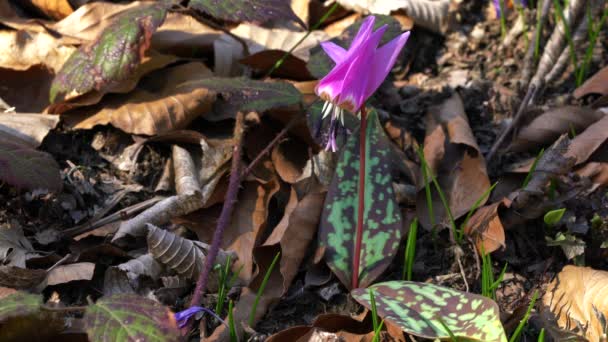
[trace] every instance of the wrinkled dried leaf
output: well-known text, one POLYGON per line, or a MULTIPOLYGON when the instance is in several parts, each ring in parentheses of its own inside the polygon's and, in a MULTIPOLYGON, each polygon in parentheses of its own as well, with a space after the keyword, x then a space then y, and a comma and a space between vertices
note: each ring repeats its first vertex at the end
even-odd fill
POLYGON ((278 175, 286 182, 293 184, 301 177, 308 158, 307 147, 305 143, 297 139, 288 139, 275 146, 272 150, 271 154, 271 158, 278 175))
POLYGON ((293 11, 290 5, 289 1, 281 0, 191 0, 189 6, 197 10, 202 11, 216 18, 236 22, 244 21, 253 22, 261 24, 274 19, 289 19, 298 23, 303 27, 307 27, 298 16, 293 11))
MULTIPOLYGON (((359 270, 358 276, 361 287, 366 287, 382 274, 396 254, 401 238, 401 213, 393 192, 390 165, 390 143, 379 122, 376 111, 369 112, 365 150, 367 158, 365 174, 370 176, 365 178, 365 195, 363 219, 364 220, 359 270)), ((344 285, 350 288, 353 275, 353 251, 355 250, 359 194, 359 176, 360 136, 358 128, 350 137, 341 153, 336 169, 336 173, 329 188, 325 201, 319 231, 319 245, 325 248, 325 259, 332 270, 344 285)))
POLYGON ((568 260, 571 260, 578 256, 583 255, 585 251, 586 243, 581 239, 573 235, 568 232, 566 233, 558 232, 554 239, 550 237, 545 237, 548 246, 559 246, 562 250, 568 260))
POLYGON ((576 99, 580 98, 590 94, 608 95, 608 65, 600 70, 594 75, 588 79, 579 87, 575 90, 573 94, 576 99))
POLYGON ((419 283, 408 281, 390 281, 373 285, 368 289, 361 288, 351 291, 353 298, 366 307, 371 310, 369 289, 373 291, 379 316, 399 326, 407 333, 429 339, 450 340, 450 335, 440 320, 447 326, 456 337, 469 341, 492 342, 506 342, 507 338, 500 320, 498 305, 493 301, 480 295, 458 291, 450 288, 427 283, 419 283))
POLYGON ((542 114, 525 126, 519 130, 517 135, 509 148, 511 151, 527 151, 531 149, 536 150, 543 146, 551 144, 563 134, 574 131, 577 135, 592 124, 606 116, 602 113, 585 107, 566 106, 552 109, 542 114))
POLYGON ((43 283, 46 277, 47 273, 45 270, 37 269, 28 269, 12 266, 0 266, 0 286, 9 287, 17 289, 31 290, 44 285, 43 283))
POLYGON ((130 281, 133 282, 140 276, 147 276, 154 280, 158 280, 163 270, 163 268, 161 264, 155 260, 152 254, 148 253, 149 254, 144 254, 128 261, 117 266, 116 267, 122 271, 126 272, 126 274, 130 281))
POLYGON ((48 286, 61 284, 66 283, 71 281, 86 280, 92 280, 95 268, 95 264, 88 262, 81 262, 73 264, 65 265, 61 265, 52 269, 48 274, 47 281, 48 286))
POLYGON ((560 328, 573 331, 577 326, 588 326, 587 330, 583 335, 580 331, 576 332, 591 341, 601 341, 600 336, 606 336, 599 317, 594 312, 594 308, 605 317, 608 317, 608 272, 596 270, 589 267, 582 267, 567 265, 549 285, 542 300, 543 310, 549 310, 555 317, 560 328))
POLYGON ((0 172, 0 179, 14 186, 21 188, 34 189, 39 188, 48 189, 52 191, 59 191, 63 186, 59 166, 52 156, 48 153, 36 150, 31 146, 31 142, 20 138, 7 131, 0 130, 0 172))
POLYGON ((166 11, 166 3, 160 2, 126 11, 115 17, 113 23, 104 29, 102 34, 95 41, 80 48, 70 56, 56 76, 51 86, 50 95, 50 102, 56 102, 58 94, 63 101, 86 93, 94 89, 100 91, 129 77, 140 63, 144 56, 144 53, 150 45, 151 36, 165 19, 166 11))
POLYGON ((473 237, 479 252, 491 253, 501 248, 506 248, 504 228, 499 215, 499 209, 502 207, 509 207, 510 201, 506 198, 501 201, 481 207, 472 215, 465 229, 465 234, 473 237))
POLYGON ((25 141, 28 141, 30 145, 35 148, 38 147, 51 129, 55 128, 59 121, 59 117, 54 115, 30 114, 18 113, 0 113, 0 131, 8 131, 12 135, 16 136, 25 141))
MULTIPOLYGON (((247 44, 250 55, 246 60, 252 60, 257 53, 268 53, 268 50, 277 50, 280 52, 268 57, 273 57, 268 63, 276 62, 286 52, 293 48, 300 39, 304 38, 306 32, 299 32, 278 28, 271 29, 247 24, 241 24, 229 32, 243 39, 247 44)), ((215 74, 219 76, 238 76, 242 72, 237 62, 244 57, 244 53, 242 45, 228 34, 223 34, 213 43, 214 47, 215 61, 215 74)), ((324 40, 330 37, 322 31, 312 31, 310 35, 292 51, 291 56, 297 60, 307 62, 310 56, 310 50, 324 40)))
POLYGON ((63 44, 56 38, 46 32, 30 32, 22 30, 0 30, 0 44, 3 48, 0 57, 0 67, 10 69, 23 71, 35 65, 44 65, 55 73, 59 71, 64 64, 76 49, 72 46, 63 44))
POLYGON ((71 14, 73 10, 68 0, 23 0, 24 5, 33 6, 41 12, 50 18, 58 20, 63 18, 71 14))
POLYGON ((589 126, 586 130, 581 133, 576 135, 576 137, 572 139, 567 151, 564 155, 566 157, 570 157, 575 158, 576 164, 580 164, 586 161, 608 141, 608 114, 600 120, 589 126))
POLYGON ((23 230, 18 226, 14 225, 10 226, 6 225, 0 225, 0 264, 25 268, 26 254, 35 252, 34 251, 33 247, 27 238, 24 237, 23 230))
POLYGON ((136 90, 124 95, 113 95, 108 97, 104 103, 96 106, 74 110, 65 117, 75 128, 84 129, 90 129, 97 125, 103 125, 110 124, 126 132, 136 134, 154 135, 168 132, 186 127, 195 118, 209 111, 215 97, 214 93, 197 82, 202 79, 206 79, 212 74, 203 64, 194 62, 177 66, 152 73, 140 84, 136 90))
MULTIPOLYGON (((424 143, 424 155, 430 169, 428 172, 434 174, 449 204, 454 220, 467 213, 476 201, 489 189, 490 185, 485 162, 469 125, 460 95, 455 94, 439 106, 430 108, 428 116, 427 131, 424 143)), ((427 205, 424 181, 421 174, 418 186, 418 192, 416 209, 418 217, 423 226, 428 229, 432 229, 427 205)), ((445 226, 449 225, 447 213, 429 177, 429 185, 432 189, 433 207, 435 218, 435 223, 445 226)))
POLYGON ((150 299, 134 295, 125 294, 100 298, 94 305, 88 306, 84 316, 85 329, 90 340, 102 342, 127 341, 179 341, 180 333, 177 327, 176 322, 170 309, 150 299))

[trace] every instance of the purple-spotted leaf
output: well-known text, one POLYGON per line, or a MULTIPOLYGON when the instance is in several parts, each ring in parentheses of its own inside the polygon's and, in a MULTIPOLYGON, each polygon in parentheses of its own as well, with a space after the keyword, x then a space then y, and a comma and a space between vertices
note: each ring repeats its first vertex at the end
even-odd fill
MULTIPOLYGON (((364 221, 359 270, 359 283, 361 287, 367 287, 387 268, 397 251, 401 237, 401 214, 393 192, 390 165, 390 144, 378 120, 376 111, 371 110, 368 117, 366 149, 366 165, 364 221)), ((359 134, 358 130, 351 135, 343 149, 325 201, 319 235, 320 245, 325 248, 325 258, 329 266, 345 286, 351 287, 357 220, 359 191, 359 134)))
POLYGON ((499 318, 499 310, 497 304, 493 301, 480 295, 462 292, 449 288, 427 283, 420 283, 408 281, 391 281, 376 284, 367 289, 360 288, 351 291, 353 298, 366 307, 371 309, 369 289, 373 291, 378 315, 387 321, 398 326, 409 334, 428 339, 450 340, 450 335, 445 326, 458 338, 468 341, 499 342, 506 342, 507 338, 499 318))
POLYGON ((26 316, 34 314, 38 312, 42 303, 42 297, 38 295, 29 294, 25 292, 17 292, 1 298, 0 299, 0 325, 10 318, 26 316))
POLYGON ((4 181, 14 186, 21 188, 32 189, 41 188, 53 191, 57 191, 61 189, 62 183, 59 166, 50 154, 35 149, 35 144, 7 131, 0 131, 0 180, 4 181))
POLYGON ((111 341, 179 341, 181 336, 176 324, 173 314, 170 309, 150 299, 131 294, 119 294, 99 299, 95 304, 88 307, 84 316, 84 324, 89 340, 98 342, 111 341))
POLYGON ((110 88, 130 76, 140 63, 146 51, 150 45, 152 35, 165 19, 167 10, 164 2, 149 4, 125 11, 117 16, 114 22, 105 29, 95 41, 88 45, 84 45, 72 54, 62 67, 52 82, 50 90, 50 100, 53 104, 58 99, 65 100, 79 96, 94 89, 100 91, 110 88))
POLYGON ((272 108, 283 107, 299 103, 302 99, 302 95, 292 84, 285 82, 266 82, 253 80, 245 78, 230 78, 213 77, 184 83, 176 88, 197 86, 213 90, 221 94, 222 99, 217 101, 214 106, 214 112, 211 116, 215 115, 216 119, 230 117, 234 116, 237 111, 255 111, 260 113, 272 108))
POLYGON ((304 27, 306 26, 298 16, 293 11, 289 1, 283 0, 190 0, 189 7, 202 11, 216 18, 236 22, 246 21, 247 22, 264 23, 271 20, 278 19, 283 19, 292 20, 304 27))

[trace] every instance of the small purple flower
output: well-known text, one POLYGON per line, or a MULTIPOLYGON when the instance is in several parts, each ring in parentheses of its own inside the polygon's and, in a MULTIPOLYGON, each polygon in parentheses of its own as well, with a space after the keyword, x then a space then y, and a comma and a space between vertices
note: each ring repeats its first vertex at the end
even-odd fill
POLYGON ((179 328, 184 328, 187 324, 189 319, 200 312, 209 313, 221 322, 225 324, 225 322, 211 310, 203 307, 197 306, 192 306, 192 307, 174 314, 175 320, 177 321, 179 328))
POLYGON ((501 16, 501 0, 493 0, 493 2, 496 14, 496 18, 500 18, 501 16))
POLYGON ((337 65, 320 81, 315 90, 318 96, 326 101, 322 111, 324 118, 331 114, 330 130, 326 150, 337 151, 336 136, 339 125, 344 125, 344 109, 356 114, 368 98, 377 90, 392 68, 401 50, 408 39, 410 32, 405 32, 381 47, 378 46, 383 35, 387 28, 385 24, 373 33, 373 27, 375 20, 375 16, 369 16, 363 22, 348 51, 330 41, 321 43, 322 48, 337 65))

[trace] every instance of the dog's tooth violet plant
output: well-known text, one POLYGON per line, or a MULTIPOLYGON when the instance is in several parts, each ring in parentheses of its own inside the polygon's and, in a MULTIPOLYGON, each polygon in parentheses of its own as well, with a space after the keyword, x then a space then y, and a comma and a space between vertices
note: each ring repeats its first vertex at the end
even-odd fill
MULTIPOLYGON (((360 257, 364 253, 363 268, 371 263, 377 263, 392 250, 394 243, 392 230, 383 227, 393 227, 400 219, 399 209, 394 200, 388 163, 384 160, 388 156, 386 138, 377 120, 375 112, 370 112, 369 121, 364 102, 377 90, 392 68, 400 52, 409 38, 409 32, 402 33, 386 44, 379 46, 383 35, 387 29, 386 24, 374 31, 375 16, 369 16, 362 23, 358 32, 347 50, 331 42, 321 43, 322 48, 335 63, 333 68, 318 84, 315 90, 317 95, 326 102, 323 107, 321 120, 330 116, 330 122, 326 150, 337 151, 336 135, 340 132, 345 132, 344 117, 347 111, 360 117, 359 154, 355 145, 356 136, 350 137, 342 154, 333 182, 340 183, 335 185, 328 195, 324 215, 331 231, 322 233, 325 244, 331 245, 334 271, 339 270, 341 280, 345 283, 349 281, 352 288, 357 288, 360 280, 360 257), (361 244, 365 234, 365 243, 372 246, 363 253, 361 244), (351 231, 354 227, 353 216, 356 216, 356 231, 351 231), (368 230, 363 232, 364 221, 368 230), (373 209, 364 205, 371 205, 373 197, 373 209), (356 175, 358 170, 358 188, 356 175), (370 164, 366 166, 366 158, 370 164)), ((372 277, 367 270, 363 270, 367 279, 372 277)))

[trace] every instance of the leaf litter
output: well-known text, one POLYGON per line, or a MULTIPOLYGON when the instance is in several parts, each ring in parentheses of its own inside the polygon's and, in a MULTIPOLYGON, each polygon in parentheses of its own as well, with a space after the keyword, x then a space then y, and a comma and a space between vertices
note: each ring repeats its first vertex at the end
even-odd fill
MULTIPOLYGON (((536 29, 536 4, 508 3, 498 18, 490 2, 340 0, 336 2, 254 0, 167 2, 31 1, 0 4, 0 79, 0 199, 0 310, 1 338, 44 339, 73 336, 92 341, 147 340, 174 341, 186 334, 193 340, 229 341, 232 330, 240 340, 299 341, 329 340, 402 341, 416 337, 450 340, 451 336, 482 341, 502 341, 513 335, 517 323, 527 316, 526 339, 536 339, 542 327, 553 338, 573 337, 601 340, 606 331, 606 249, 608 245, 608 154, 605 49, 587 50, 590 42, 579 37, 590 17, 584 13, 586 0, 577 0, 561 6, 574 38, 574 58, 556 4, 545 5, 551 19, 536 29), (368 218, 362 245, 360 287, 350 290, 358 193, 359 118, 346 114, 344 135, 335 138, 340 153, 324 151, 331 129, 316 95, 317 82, 336 66, 319 44, 327 40, 347 49, 369 14, 377 16, 374 31, 387 24, 380 46, 409 29, 413 34, 388 77, 369 100, 368 156, 366 189, 368 218), (417 232, 415 256, 403 255, 414 216, 428 229, 417 232), (180 333, 181 315, 197 307, 208 308, 224 321, 202 313, 191 315, 180 333), (478 296, 490 274, 496 287, 492 298, 478 296), (445 227, 462 228, 463 240, 456 240, 445 227), (549 223, 543 218, 555 210, 565 213, 549 223), (542 299, 525 314, 537 289, 542 299), (414 279, 400 279, 408 266, 414 279), (45 321, 47 329, 26 329, 45 321), (537 31, 541 49, 534 52, 537 31), (508 32, 501 36, 502 18, 508 32), (379 320, 385 327, 375 334, 379 320), (204 289, 196 288, 206 276, 204 289)), ((599 31, 598 45, 605 45, 606 29, 599 31)))

